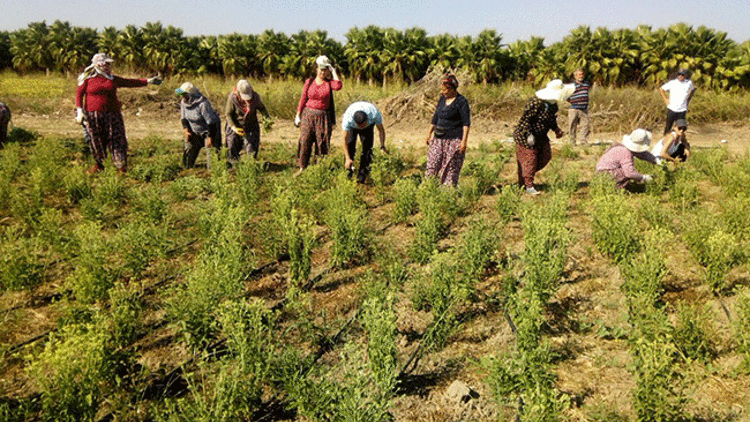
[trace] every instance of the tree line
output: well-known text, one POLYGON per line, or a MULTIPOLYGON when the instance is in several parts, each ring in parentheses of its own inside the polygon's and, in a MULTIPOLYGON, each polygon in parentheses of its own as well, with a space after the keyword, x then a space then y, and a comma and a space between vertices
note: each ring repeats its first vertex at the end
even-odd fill
POLYGON ((644 25, 631 29, 576 27, 560 42, 545 47, 543 37, 533 37, 508 44, 503 43, 502 34, 493 29, 484 30, 476 36, 460 36, 445 34, 429 36, 425 30, 417 27, 401 30, 371 26, 350 28, 343 44, 329 37, 326 30, 303 31, 290 35, 270 30, 257 34, 185 36, 182 29, 155 22, 139 27, 130 24, 123 29, 107 27, 100 31, 57 20, 49 26, 46 21, 30 23, 25 29, 0 32, 0 68, 9 68, 22 73, 35 71, 79 73, 97 51, 108 52, 117 62, 119 67, 141 72, 160 72, 166 76, 201 75, 240 76, 274 79, 302 79, 312 74, 315 57, 322 54, 328 55, 344 74, 360 82, 379 83, 410 83, 420 79, 431 67, 466 71, 478 83, 497 83, 505 81, 526 81, 538 84, 570 74, 578 67, 585 69, 590 79, 602 85, 613 86, 632 85, 651 86, 664 82, 677 70, 684 67, 693 70, 693 81, 705 87, 730 90, 750 87, 750 40, 740 44, 728 38, 727 33, 702 26, 696 28, 684 23, 657 29, 644 25))

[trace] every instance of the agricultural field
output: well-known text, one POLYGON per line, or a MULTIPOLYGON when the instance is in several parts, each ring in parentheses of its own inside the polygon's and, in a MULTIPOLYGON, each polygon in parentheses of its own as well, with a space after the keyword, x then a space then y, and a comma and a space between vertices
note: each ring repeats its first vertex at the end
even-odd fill
MULTIPOLYGON (((697 94, 688 137, 694 150, 688 163, 657 168, 640 162, 639 169, 655 176, 655 183, 620 192, 593 171, 597 160, 610 144, 639 125, 661 132, 662 104, 655 91, 635 88, 601 89, 593 93, 594 144, 580 147, 554 141, 552 162, 537 176, 543 195, 530 198, 517 189, 512 128, 534 86, 462 84, 474 114, 469 150, 458 189, 444 188, 424 178, 428 118, 437 99, 437 84, 382 88, 350 83, 336 98, 340 113, 350 101, 371 100, 383 110, 390 155, 376 153, 370 181, 362 186, 345 179, 340 129, 333 130, 333 153, 294 178, 297 129, 290 122, 302 84, 283 81, 253 83, 276 119, 263 134, 259 161, 245 160, 230 173, 216 155, 208 168, 203 151, 196 169, 182 170, 179 113, 172 90, 184 81, 168 79, 162 87, 119 91, 130 141, 129 172, 123 177, 110 168, 93 177, 85 172, 93 163, 72 116, 74 79, 2 75, 0 97, 14 109, 11 140, 0 152, 0 421, 511 421, 750 421, 750 218, 750 162, 747 114, 731 114, 750 107, 746 93, 697 94)), ((210 77, 197 83, 219 109, 234 81, 210 77)), ((558 116, 562 128, 566 119, 565 107, 558 116)))

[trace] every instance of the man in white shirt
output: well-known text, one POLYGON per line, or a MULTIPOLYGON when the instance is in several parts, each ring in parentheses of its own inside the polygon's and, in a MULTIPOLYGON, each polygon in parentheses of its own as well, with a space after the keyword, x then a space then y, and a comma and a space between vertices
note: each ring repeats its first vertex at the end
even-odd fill
POLYGON ((344 131, 344 151, 346 156, 345 167, 349 172, 349 178, 353 175, 354 171, 353 160, 355 158, 357 137, 361 139, 362 149, 360 163, 357 179, 359 183, 364 183, 369 173, 372 159, 372 149, 374 141, 374 126, 378 129, 381 147, 381 152, 388 154, 385 145, 386 136, 381 113, 374 105, 368 102, 361 101, 351 104, 347 109, 342 118, 342 128, 344 131))
POLYGON ((666 83, 660 87, 659 92, 664 100, 668 109, 664 134, 669 133, 672 128, 674 121, 678 119, 686 119, 686 114, 689 102, 697 89, 690 79, 690 71, 687 69, 680 69, 677 74, 677 78, 666 83), (669 94, 667 97, 667 91, 669 94))

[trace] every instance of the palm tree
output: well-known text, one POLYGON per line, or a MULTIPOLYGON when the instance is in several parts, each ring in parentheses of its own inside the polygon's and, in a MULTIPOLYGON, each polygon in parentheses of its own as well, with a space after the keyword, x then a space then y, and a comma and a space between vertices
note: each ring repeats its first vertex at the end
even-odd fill
POLYGON ((222 69, 225 75, 231 76, 234 79, 238 75, 246 75, 251 73, 254 67, 256 54, 255 47, 255 37, 236 33, 232 34, 219 36, 217 40, 218 52, 218 56, 222 64, 222 69))
POLYGON ((428 62, 428 55, 429 44, 425 30, 421 28, 410 28, 403 32, 391 28, 387 28, 384 33, 381 59, 384 64, 383 73, 383 86, 386 86, 386 75, 390 74, 395 80, 412 82, 419 79, 423 75, 426 70, 428 62))
POLYGON ((125 66, 129 66, 133 70, 144 67, 144 55, 143 51, 144 45, 142 31, 134 25, 128 25, 118 34, 117 45, 116 49, 110 53, 114 59, 122 60, 125 66))
POLYGON ((290 45, 290 39, 283 33, 277 33, 272 30, 265 30, 258 38, 258 43, 256 52, 256 56, 262 67, 263 74, 268 76, 272 80, 274 75, 280 75, 280 67, 283 61, 284 57, 288 54, 290 45))
POLYGON ((49 42, 48 47, 55 62, 55 67, 63 71, 67 74, 74 71, 76 73, 86 66, 89 60, 97 51, 97 34, 95 30, 91 28, 73 27, 67 22, 62 22, 57 19, 49 28, 49 42))
POLYGON ((98 33, 97 42, 98 52, 104 52, 113 55, 118 46, 118 40, 121 32, 114 27, 110 26, 111 27, 105 27, 102 31, 98 33))
POLYGON ((143 49, 146 67, 152 71, 157 71, 167 75, 171 74, 172 70, 175 66, 174 60, 174 56, 180 49, 184 39, 182 33, 182 29, 171 26, 164 28, 159 21, 155 23, 148 22, 142 29, 143 49))
POLYGON ((383 48, 384 31, 381 28, 371 25, 362 30, 355 27, 349 30, 345 35, 348 40, 344 49, 344 53, 349 65, 350 74, 355 77, 360 82, 365 79, 371 84, 376 81, 381 81, 384 71, 384 66, 380 53, 383 48))
POLYGON ((499 80, 499 76, 503 73, 502 69, 506 66, 508 61, 505 54, 502 50, 502 36, 494 30, 483 30, 473 42, 471 46, 472 55, 478 60, 474 68, 474 76, 475 80, 480 81, 485 85, 489 82, 495 82, 499 80))
POLYGON ((0 70, 13 66, 13 56, 11 53, 11 40, 10 33, 6 31, 0 31, 0 70))
POLYGON ((10 50, 13 55, 13 63, 14 67, 22 71, 35 69, 44 70, 48 75, 54 63, 50 50, 47 47, 49 31, 46 21, 29 23, 27 28, 19 30, 11 34, 11 48, 10 50))
POLYGON ((460 56, 457 44, 457 37, 446 33, 428 38, 429 45, 427 48, 427 54, 430 66, 442 69, 451 68, 457 66, 457 61, 460 56))

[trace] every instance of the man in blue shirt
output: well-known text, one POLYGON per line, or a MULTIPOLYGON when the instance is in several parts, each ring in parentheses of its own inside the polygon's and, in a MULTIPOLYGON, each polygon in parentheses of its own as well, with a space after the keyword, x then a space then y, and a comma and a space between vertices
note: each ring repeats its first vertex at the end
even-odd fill
POLYGON ((345 167, 349 172, 349 178, 353 175, 354 171, 353 160, 356 154, 356 140, 359 135, 362 145, 362 149, 358 174, 357 179, 358 183, 364 183, 370 171, 370 165, 372 161, 372 151, 374 140, 374 127, 378 128, 381 150, 383 153, 388 154, 385 145, 386 135, 380 111, 372 104, 368 102, 355 102, 348 107, 343 116, 342 121, 342 128, 344 132, 344 150, 346 158, 345 167))

